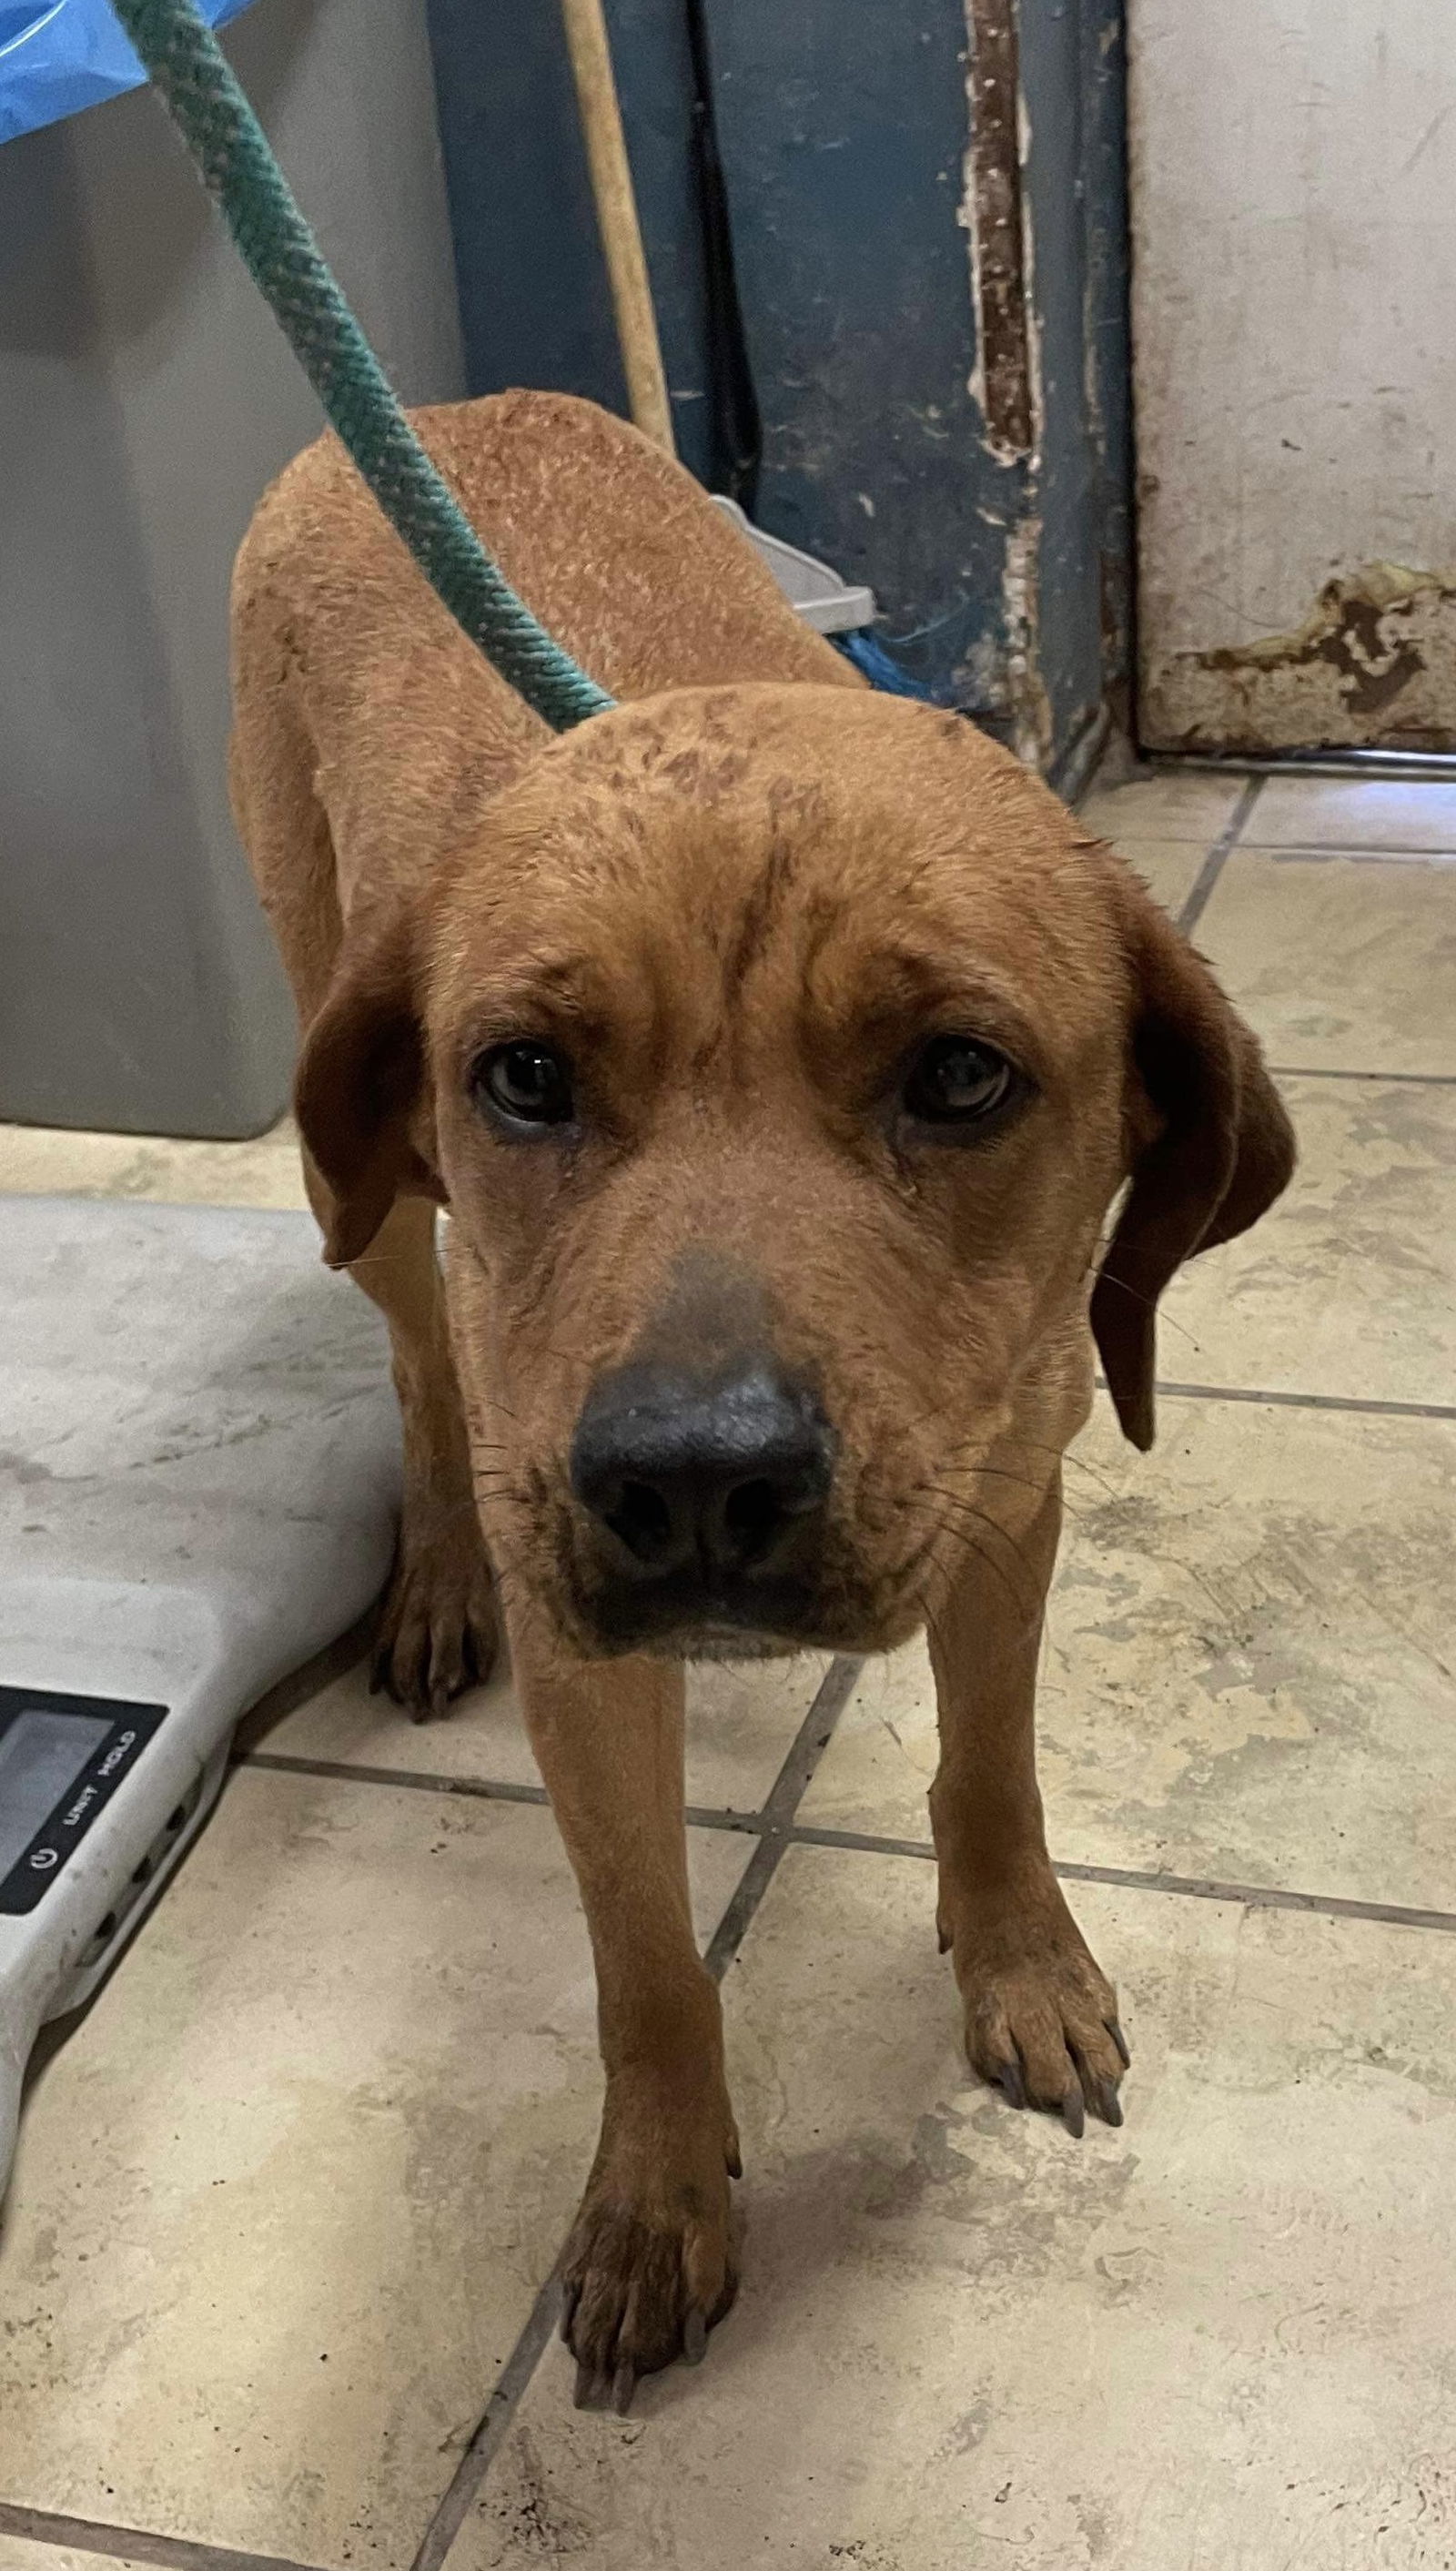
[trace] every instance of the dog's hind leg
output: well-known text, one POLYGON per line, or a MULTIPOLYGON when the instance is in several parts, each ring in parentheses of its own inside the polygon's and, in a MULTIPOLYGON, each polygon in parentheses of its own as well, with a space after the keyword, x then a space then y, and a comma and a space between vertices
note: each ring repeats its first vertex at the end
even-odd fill
MULTIPOLYGON (((475 1504, 465 1425, 449 1341, 431 1204, 401 1197, 350 1274, 386 1317, 403 1426, 404 1478, 399 1548, 379 1627, 374 1680, 417 1717, 443 1711, 450 1699, 490 1670, 496 1651, 497 1627, 491 1577, 475 1504)), ((248 615, 244 595, 235 631, 235 727, 232 750, 233 800, 239 828, 305 1027, 311 1022, 329 985, 342 933, 333 833, 315 786, 316 753, 286 653, 260 614, 248 615)), ((302 1148, 303 1173, 311 1204, 325 1231, 331 1210, 326 1185, 302 1148)))
POLYGON ((1081 1935, 1049 1860, 1035 1769, 1034 1702, 1045 1593, 1055 1560, 1061 1517, 1060 1483, 1055 1477, 1014 1528, 991 1522, 985 1551, 968 1552, 929 1629, 938 1703, 942 1759, 929 1798, 938 1866, 940 1935, 951 1952, 964 2007, 966 2044, 971 2064, 1017 2105, 1061 2111, 1071 2131, 1081 2134, 1085 2109, 1120 2124, 1117 2091, 1127 2057, 1116 2016, 1116 1997, 1081 1935))

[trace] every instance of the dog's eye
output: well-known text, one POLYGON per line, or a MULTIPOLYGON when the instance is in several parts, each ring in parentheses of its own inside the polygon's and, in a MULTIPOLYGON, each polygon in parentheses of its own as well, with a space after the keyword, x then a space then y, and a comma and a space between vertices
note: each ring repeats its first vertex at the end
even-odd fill
POLYGON ((544 1126, 568 1123, 575 1113, 571 1068, 565 1057, 552 1046, 529 1038, 499 1045, 480 1057, 471 1070, 473 1091, 510 1122, 520 1125, 544 1126))
POLYGON ((903 1100, 906 1111, 917 1120, 937 1124, 970 1123, 985 1120, 1013 1099, 1021 1080, 1013 1064, 998 1049, 974 1037, 949 1034, 934 1038, 924 1046, 905 1083, 903 1100))

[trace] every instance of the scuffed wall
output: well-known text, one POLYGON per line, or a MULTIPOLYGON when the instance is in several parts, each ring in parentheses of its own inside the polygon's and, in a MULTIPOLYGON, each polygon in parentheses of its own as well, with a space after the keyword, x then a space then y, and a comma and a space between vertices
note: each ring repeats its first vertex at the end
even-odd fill
POLYGON ((1250 750, 1291 750, 1356 742, 1415 752, 1447 752, 1456 747, 1456 574, 1417 574, 1391 564, 1374 564, 1327 581, 1310 616, 1294 632, 1262 636, 1252 643, 1179 655, 1164 683, 1164 699, 1179 725, 1178 745, 1194 752, 1220 752, 1234 744, 1250 750))
POLYGON ((1358 10, 1324 0, 1227 0, 1202 11, 1177 0, 1136 0, 1132 20, 1143 739, 1153 748, 1245 751, 1374 745, 1427 751, 1456 749, 1456 68, 1450 11, 1425 0, 1372 0, 1358 10))

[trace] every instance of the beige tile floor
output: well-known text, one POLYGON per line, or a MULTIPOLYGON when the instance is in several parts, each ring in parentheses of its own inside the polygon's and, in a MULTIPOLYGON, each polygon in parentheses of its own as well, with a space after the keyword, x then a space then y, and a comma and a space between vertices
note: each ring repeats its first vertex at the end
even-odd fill
MULTIPOLYGON (((597 2094, 586 1935, 504 1681, 422 1733, 337 1676, 260 1739, 194 1856, 98 2001, 33 2083, 0 2244, 0 2570, 518 2571, 569 2561, 605 2571, 1450 2571, 1456 2560, 1456 1647, 1449 1596, 1456 1419, 1456 796, 1444 788, 1183 773, 1136 778, 1085 807, 1196 933, 1268 1042, 1302 1137, 1301 1175, 1267 1224, 1184 1279, 1168 1302, 1159 1448, 1139 1459, 1099 1414, 1079 1448, 1043 1667, 1044 1771, 1054 1848, 1121 1997, 1136 2051, 1120 2133, 1015 2116, 964 2072, 925 1848, 934 1716, 918 1649, 842 1677, 817 1665, 705 1675, 694 1684, 690 1787, 699 1927, 723 1966, 746 2165, 746 2286, 703 2368, 646 2384, 628 2422, 573 2412, 544 2288, 589 2155, 597 2094)), ((234 1147, 0 1131, 0 1187, 291 1205, 301 1201, 287 1132, 234 1147)))

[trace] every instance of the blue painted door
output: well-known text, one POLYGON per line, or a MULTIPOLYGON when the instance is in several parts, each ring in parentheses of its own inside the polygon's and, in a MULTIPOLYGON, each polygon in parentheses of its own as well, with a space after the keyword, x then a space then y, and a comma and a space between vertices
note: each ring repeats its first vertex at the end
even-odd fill
MULTIPOLYGON (((1073 771, 1126 678, 1128 512, 1122 30, 1113 0, 709 0, 714 102, 728 180, 744 328, 764 431, 757 520, 876 591, 884 641, 904 668, 1057 775, 1073 771)), ((542 381, 627 406, 560 23, 550 0, 525 13, 480 9, 477 0, 430 0, 470 380, 475 390, 542 381)), ((705 472, 712 379, 701 241, 690 166, 690 69, 683 0, 608 0, 613 43, 682 455, 705 472)))

